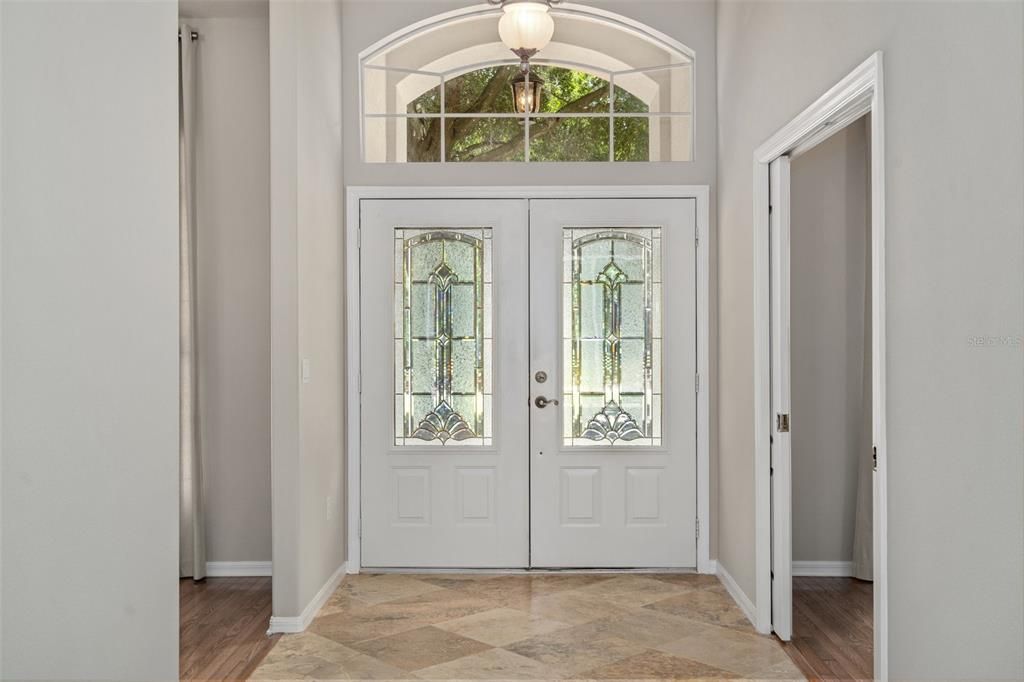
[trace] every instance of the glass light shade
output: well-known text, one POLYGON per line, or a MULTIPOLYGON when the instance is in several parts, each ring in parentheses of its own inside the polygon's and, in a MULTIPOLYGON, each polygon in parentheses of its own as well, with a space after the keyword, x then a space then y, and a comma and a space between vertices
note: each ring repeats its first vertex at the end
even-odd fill
POLYGON ((549 7, 546 2, 523 1, 507 3, 504 8, 504 13, 499 23, 499 34, 504 44, 514 51, 521 50, 542 50, 549 44, 553 36, 555 27, 553 18, 549 15, 549 7))
POLYGON ((513 99, 516 113, 521 114, 531 113, 536 115, 540 110, 542 91, 544 81, 530 73, 529 78, 529 87, 527 87, 526 74, 522 74, 512 80, 513 99))

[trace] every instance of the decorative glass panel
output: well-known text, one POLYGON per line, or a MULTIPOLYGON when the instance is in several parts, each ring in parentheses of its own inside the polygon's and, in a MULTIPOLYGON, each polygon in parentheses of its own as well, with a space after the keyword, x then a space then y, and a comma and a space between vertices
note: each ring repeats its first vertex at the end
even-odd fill
POLYGON ((491 291, 491 228, 395 229, 395 445, 463 445, 486 446, 491 445, 491 337, 490 321, 491 291))
POLYGON ((558 14, 556 43, 530 59, 531 93, 536 107, 521 106, 520 61, 497 41, 502 9, 471 7, 398 30, 359 56, 363 160, 386 163, 432 162, 441 163, 492 162, 692 162, 695 63, 693 51, 650 27, 612 17, 581 4, 558 14), (656 116, 673 118, 671 122, 655 120, 656 116))
POLYGON ((564 363, 566 416, 563 433, 565 446, 661 446, 661 228, 632 228, 564 229, 564 363))

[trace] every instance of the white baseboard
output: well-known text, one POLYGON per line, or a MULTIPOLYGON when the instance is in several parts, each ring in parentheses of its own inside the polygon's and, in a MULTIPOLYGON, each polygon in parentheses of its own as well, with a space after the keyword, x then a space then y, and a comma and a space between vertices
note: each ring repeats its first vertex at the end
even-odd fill
POLYGON ((724 566, 717 564, 717 574, 720 580, 728 592, 743 612, 755 629, 757 628, 754 604, 741 588, 724 566))
POLYGON ((709 559, 703 563, 698 566, 698 573, 700 574, 717 575, 717 559, 709 559))
POLYGON ((794 577, 853 577, 853 565, 852 561, 792 561, 792 573, 794 577))
POLYGON ((225 561, 212 561, 206 563, 206 571, 207 577, 263 577, 272 575, 272 561, 245 561, 241 562, 225 561))
POLYGON ((347 562, 343 562, 334 573, 324 584, 313 598, 302 611, 301 615, 294 617, 271 616, 268 634, 285 633, 300 633, 306 630, 317 614, 337 588, 347 573, 347 562))

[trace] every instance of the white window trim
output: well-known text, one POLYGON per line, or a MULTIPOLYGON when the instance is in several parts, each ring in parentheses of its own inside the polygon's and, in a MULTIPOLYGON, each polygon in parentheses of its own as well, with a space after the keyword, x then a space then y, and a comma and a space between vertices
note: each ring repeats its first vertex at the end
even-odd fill
MULTIPOLYGON (((564 3, 552 8, 551 13, 556 19, 561 16, 595 21, 641 38, 679 56, 682 61, 639 68, 618 70, 567 60, 534 59, 533 64, 578 69, 601 76, 608 75, 611 96, 608 114, 495 114, 487 113, 459 115, 444 113, 445 82, 451 78, 490 66, 518 64, 516 60, 489 60, 444 70, 415 69, 368 64, 374 59, 421 36, 448 26, 482 17, 500 15, 501 9, 489 4, 473 6, 437 15, 410 25, 378 41, 359 54, 359 100, 360 158, 367 163, 382 163, 367 161, 367 121, 375 119, 518 118, 524 120, 524 141, 525 163, 539 163, 530 159, 530 119, 547 118, 605 118, 609 120, 609 160, 588 163, 623 163, 615 161, 615 118, 645 118, 652 121, 667 118, 689 118, 689 158, 678 161, 693 162, 697 135, 697 123, 695 115, 696 71, 696 52, 681 42, 640 22, 612 12, 574 3, 564 3), (367 114, 365 96, 365 74, 367 69, 439 78, 442 114, 411 116, 403 112, 367 114), (689 67, 689 111, 675 111, 622 114, 614 112, 615 78, 675 68, 689 67)), ((441 158, 432 163, 450 163, 443 155, 445 128, 441 126, 441 158)), ((648 162, 672 161, 658 158, 648 162)))

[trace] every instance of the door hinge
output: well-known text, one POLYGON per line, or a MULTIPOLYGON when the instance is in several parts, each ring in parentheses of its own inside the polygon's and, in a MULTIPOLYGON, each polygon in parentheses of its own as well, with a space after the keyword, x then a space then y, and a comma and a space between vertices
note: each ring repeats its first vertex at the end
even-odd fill
POLYGON ((790 432, 790 415, 781 413, 777 415, 777 432, 782 433, 786 433, 790 432))
POLYGON ((878 472, 878 451, 877 446, 872 446, 872 457, 873 471, 878 472))
POLYGON ((357 230, 357 250, 361 250, 361 225, 357 230))
POLYGON ((699 516, 696 520, 696 537, 699 541, 700 537, 700 521, 699 516))
POLYGON ((700 243, 700 237, 699 230, 695 230, 695 242, 698 247, 700 243))
POLYGON ((698 373, 696 374, 695 375, 695 393, 699 393, 700 391, 700 374, 698 373))
POLYGON ((773 206, 771 205, 769 205, 769 213, 770 215, 773 214, 773 206))
POLYGON ((361 515, 360 516, 358 520, 358 526, 357 535, 359 539, 361 539, 363 534, 363 521, 361 515))

